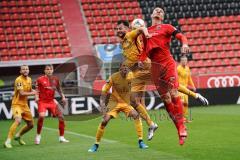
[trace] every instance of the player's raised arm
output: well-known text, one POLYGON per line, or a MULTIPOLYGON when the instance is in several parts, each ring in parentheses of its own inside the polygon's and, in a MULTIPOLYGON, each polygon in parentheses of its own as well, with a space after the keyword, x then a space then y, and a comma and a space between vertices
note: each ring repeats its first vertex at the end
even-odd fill
POLYGON ((181 52, 185 54, 188 53, 189 53, 190 49, 188 45, 188 41, 185 35, 184 36, 181 32, 177 32, 179 33, 176 33, 175 37, 180 41, 181 41, 182 45, 181 52))
POLYGON ((148 31, 146 27, 141 27, 137 29, 140 33, 143 33, 146 38, 151 38, 151 36, 148 31))

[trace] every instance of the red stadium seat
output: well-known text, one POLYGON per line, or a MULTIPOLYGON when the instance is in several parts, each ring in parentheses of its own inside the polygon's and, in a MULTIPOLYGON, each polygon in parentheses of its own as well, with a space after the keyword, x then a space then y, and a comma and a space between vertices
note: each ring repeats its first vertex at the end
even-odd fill
POLYGON ((227 58, 222 60, 222 65, 230 65, 230 60, 227 58))
POLYGON ((35 54, 35 49, 33 48, 29 48, 27 51, 28 54, 35 54))
POLYGON ((214 67, 208 67, 207 72, 207 73, 211 73, 214 74, 216 70, 216 68, 214 67))
POLYGON ((236 58, 234 58, 230 60, 230 64, 233 65, 239 65, 240 63, 240 59, 236 58))
POLYGON ((205 68, 200 68, 198 71, 199 74, 206 74, 207 73, 207 69, 205 68))
POLYGON ((111 9, 110 11, 109 9, 109 15, 112 16, 117 14, 116 10, 115 9, 111 9))
POLYGON ((71 53, 71 50, 69 46, 65 46, 63 49, 63 52, 66 53, 71 53))
POLYGON ((62 39, 61 42, 62 45, 65 46, 69 45, 68 39, 62 39))
POLYGON ((218 58, 218 52, 211 52, 213 53, 209 54, 209 58, 214 59, 218 58))
POLYGON ((15 41, 11 41, 9 42, 8 43, 8 47, 11 48, 17 48, 17 45, 15 41))
POLYGON ((107 30, 114 29, 114 25, 111 23, 106 23, 105 28, 107 30))
POLYGON ((219 66, 221 67, 216 67, 216 73, 224 73, 225 71, 225 67, 219 66))
POLYGON ((115 35, 115 31, 113 30, 108 30, 108 36, 109 36, 111 37, 115 35))
POLYGON ((60 44, 60 43, 59 39, 53 39, 52 44, 55 46, 59 46, 60 44))
POLYGON ((186 24, 186 19, 182 18, 178 20, 179 26, 180 24, 182 28, 182 25, 186 24))
POLYGON ((217 59, 213 61, 212 65, 215 66, 221 66, 222 65, 222 61, 219 59, 217 59))

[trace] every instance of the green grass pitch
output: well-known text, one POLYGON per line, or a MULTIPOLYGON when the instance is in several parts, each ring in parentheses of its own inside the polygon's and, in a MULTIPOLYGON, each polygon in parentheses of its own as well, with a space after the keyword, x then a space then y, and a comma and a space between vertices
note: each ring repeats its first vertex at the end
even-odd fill
MULTIPOLYGON (((88 153, 87 151, 95 141, 95 133, 101 117, 93 119, 77 121, 67 121, 65 137, 71 142, 63 145, 58 142, 58 124, 56 119, 48 118, 44 121, 44 126, 41 144, 37 146, 33 143, 36 132, 36 127, 30 132, 25 135, 24 139, 27 145, 21 146, 13 141, 13 149, 6 149, 0 146, 0 160, 60 160, 64 159, 73 160, 167 160, 171 159, 184 160, 235 160, 240 159, 240 105, 229 105, 227 106, 195 107, 191 109, 193 121, 192 123, 187 124, 189 136, 184 146, 179 146, 176 130, 172 122, 162 115, 165 113, 165 110, 155 111, 151 111, 151 114, 158 123, 159 127, 152 141, 146 141, 147 127, 144 121, 144 141, 149 145, 149 149, 143 150, 139 149, 137 143, 137 138, 133 122, 121 117, 110 122, 106 129, 104 138, 97 153, 88 153)), ((4 143, 10 125, 13 121, 0 121, 0 144, 4 143)))

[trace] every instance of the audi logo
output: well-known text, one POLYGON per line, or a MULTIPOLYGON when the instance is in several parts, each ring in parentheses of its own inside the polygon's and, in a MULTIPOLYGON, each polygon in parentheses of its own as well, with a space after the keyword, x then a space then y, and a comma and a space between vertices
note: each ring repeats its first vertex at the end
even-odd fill
POLYGON ((208 88, 212 88, 213 87, 217 88, 222 87, 229 87, 240 86, 240 77, 235 75, 233 76, 223 76, 215 77, 211 77, 208 79, 207 84, 208 88))

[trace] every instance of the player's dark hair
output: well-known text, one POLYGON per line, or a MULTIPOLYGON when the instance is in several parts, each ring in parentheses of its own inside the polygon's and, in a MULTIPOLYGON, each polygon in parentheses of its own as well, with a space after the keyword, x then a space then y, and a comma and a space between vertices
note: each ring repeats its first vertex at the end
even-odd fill
POLYGON ((124 26, 129 27, 129 22, 126 20, 119 20, 118 22, 117 20, 117 25, 123 24, 124 26))
POLYGON ((43 69, 47 69, 45 68, 49 67, 53 68, 53 65, 52 64, 48 64, 44 66, 46 67, 43 69))

